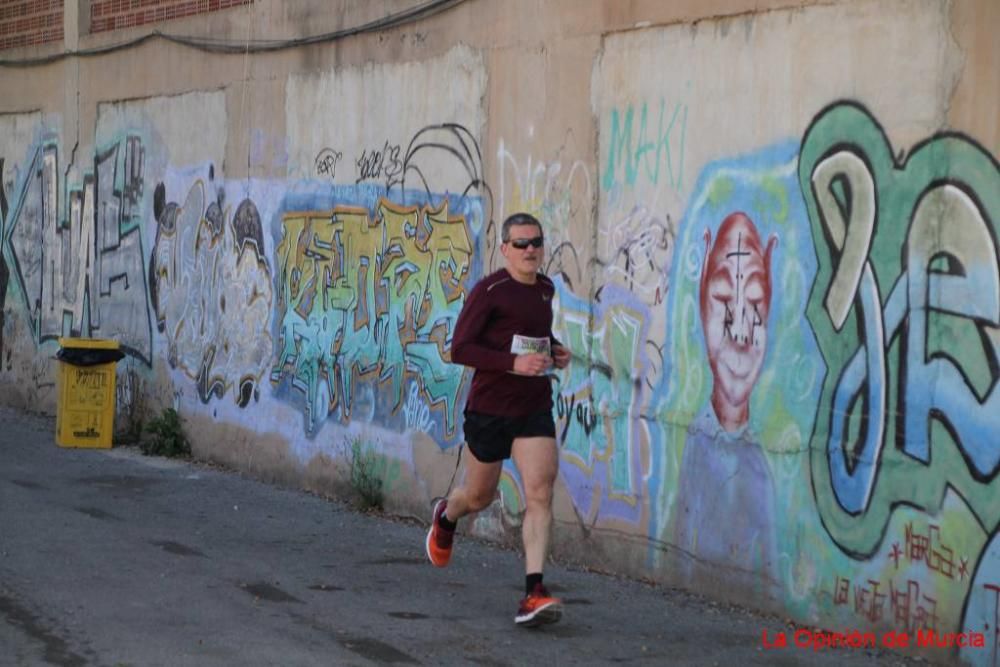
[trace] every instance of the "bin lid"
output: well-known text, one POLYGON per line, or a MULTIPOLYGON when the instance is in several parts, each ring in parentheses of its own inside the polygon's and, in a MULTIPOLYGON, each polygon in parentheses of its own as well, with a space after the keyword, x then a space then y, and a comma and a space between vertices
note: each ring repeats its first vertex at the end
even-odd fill
POLYGON ((75 348, 80 349, 119 349, 119 341, 107 339, 88 338, 58 337, 58 342, 61 347, 67 349, 75 348))

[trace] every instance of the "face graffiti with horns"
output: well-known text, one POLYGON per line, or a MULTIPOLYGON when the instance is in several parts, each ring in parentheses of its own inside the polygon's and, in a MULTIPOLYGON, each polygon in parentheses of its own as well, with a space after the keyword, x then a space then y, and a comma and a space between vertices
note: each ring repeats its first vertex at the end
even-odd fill
POLYGON ((749 417, 749 397, 762 368, 767 343, 767 324, 772 295, 771 254, 778 240, 772 236, 764 247, 752 220, 742 212, 735 212, 726 217, 720 226, 713 245, 710 230, 705 232, 706 253, 702 269, 699 298, 701 318, 713 380, 711 403, 722 427, 729 432, 736 431, 747 424, 749 417))

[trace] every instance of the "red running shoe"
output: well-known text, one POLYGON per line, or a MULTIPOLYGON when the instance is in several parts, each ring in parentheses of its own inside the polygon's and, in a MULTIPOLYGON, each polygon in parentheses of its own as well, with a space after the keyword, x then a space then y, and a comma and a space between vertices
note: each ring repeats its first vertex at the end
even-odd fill
POLYGON ((515 621, 516 624, 522 627, 532 627, 554 623, 560 620, 562 615, 562 601, 558 598, 552 597, 544 586, 540 583, 535 586, 534 590, 521 601, 515 621))
POLYGON ((447 506, 447 500, 443 498, 438 500, 434 507, 431 524, 425 542, 427 556, 433 565, 440 568, 447 566, 450 560, 454 535, 454 531, 448 531, 440 526, 439 519, 444 513, 447 506))

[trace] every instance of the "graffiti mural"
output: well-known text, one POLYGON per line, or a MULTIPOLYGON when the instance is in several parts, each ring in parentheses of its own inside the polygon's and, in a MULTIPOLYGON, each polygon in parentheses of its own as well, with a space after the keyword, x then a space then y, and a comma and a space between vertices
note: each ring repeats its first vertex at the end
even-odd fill
POLYGON ((782 560, 797 551, 796 536, 787 534, 779 507, 787 507, 801 487, 801 455, 810 432, 822 369, 810 330, 800 326, 812 273, 809 246, 811 241, 796 177, 797 142, 787 142, 735 159, 706 164, 693 189, 691 200, 678 227, 677 250, 672 260, 666 306, 667 330, 663 354, 663 379, 653 390, 650 410, 660 418, 650 424, 653 445, 649 492, 654 498, 650 534, 662 536, 671 566, 685 581, 706 582, 724 568, 730 586, 763 601, 779 599, 783 586, 782 560))
POLYGON ((458 410, 465 393, 465 369, 450 363, 451 332, 467 293, 493 248, 488 242, 480 253, 475 240, 494 231, 492 192, 483 178, 482 153, 474 134, 458 123, 425 125, 405 143, 384 142, 378 147, 364 147, 353 160, 357 175, 343 179, 336 167, 344 152, 326 147, 315 160, 325 183, 302 184, 283 197, 276 247, 276 351, 270 377, 278 395, 302 403, 307 437, 312 437, 331 413, 343 422, 380 420, 386 427, 429 433, 443 448, 455 445, 462 439, 458 410), (328 180, 347 180, 347 185, 331 184, 328 180))
POLYGON ((648 391, 646 382, 649 324, 647 308, 626 290, 613 286, 604 290, 595 304, 572 293, 561 280, 556 279, 558 300, 554 308, 553 330, 562 342, 580 358, 559 374, 553 388, 558 440, 561 447, 561 471, 582 522, 589 527, 597 521, 619 521, 638 526, 649 514, 644 492, 644 454, 650 440, 641 410, 648 391))
POLYGON ((948 571, 928 578, 951 603, 936 612, 952 628, 964 605, 964 627, 981 631, 994 622, 988 596, 1000 575, 996 557, 975 557, 989 552, 986 539, 996 533, 1000 509, 996 483, 1000 452, 995 441, 1000 428, 1000 260, 997 244, 1000 213, 1000 169, 995 159, 968 138, 950 133, 932 137, 914 148, 905 158, 897 158, 880 125, 862 106, 847 102, 834 104, 818 115, 803 139, 799 171, 819 264, 807 311, 827 369, 810 446, 812 480, 819 516, 830 537, 853 559, 866 559, 883 553, 900 505, 942 518, 939 539, 967 543, 947 558, 948 571), (952 567, 966 580, 970 567, 975 584, 945 585, 955 578, 952 567))
MULTIPOLYGON (((311 432, 335 409, 346 422, 358 400, 355 388, 358 378, 374 379, 378 384, 387 383, 388 411, 395 413, 403 406, 406 380, 412 377, 431 406, 444 414, 445 434, 454 434, 465 369, 449 362, 452 330, 465 297, 474 248, 465 217, 450 215, 447 198, 439 206, 400 206, 382 198, 374 211, 354 206, 338 206, 326 211, 284 213, 281 240, 277 248, 279 334, 278 357, 270 377, 276 384, 289 375, 295 388, 305 395, 307 431, 311 432)), ((405 408, 408 423, 419 413, 419 404, 410 397, 405 408)))
POLYGON ((699 309, 712 383, 709 403, 690 426, 681 464, 673 544, 708 561, 769 572, 772 579, 776 561, 774 543, 774 490, 770 468, 758 439, 749 429, 750 396, 760 376, 767 346, 768 318, 772 300, 771 258, 777 239, 773 236, 764 244, 752 220, 739 211, 723 219, 713 244, 710 229, 704 232, 705 254, 700 275, 699 309), (724 525, 735 515, 741 518, 722 531, 713 531, 708 527, 724 525))
POLYGON ((828 368, 814 440, 813 469, 821 515, 833 538, 846 549, 864 555, 878 546, 891 506, 903 500, 932 511, 938 508, 946 483, 957 489, 987 529, 1000 515, 1000 495, 993 489, 1000 457, 992 435, 1000 431, 1000 392, 996 391, 1000 353, 1000 275, 997 246, 997 219, 1000 214, 1000 172, 995 161, 978 146, 959 136, 943 135, 918 146, 902 165, 897 162, 880 127, 862 108, 846 103, 829 109, 817 119, 804 138, 800 171, 820 264, 808 312, 828 368))
POLYGON ((116 338, 124 351, 148 365, 152 363, 152 336, 141 235, 144 197, 144 146, 137 136, 130 136, 95 154, 93 172, 85 174, 82 185, 71 187, 63 181, 67 194, 60 202, 59 155, 55 142, 44 142, 37 147, 24 170, 19 192, 6 218, 5 242, 14 278, 24 297, 26 313, 39 343, 66 335, 116 338))
MULTIPOLYGON (((221 398, 231 390, 238 405, 243 408, 253 399, 259 399, 259 387, 270 358, 272 341, 269 329, 272 301, 271 277, 264 249, 263 231, 259 213, 253 201, 245 199, 232 210, 225 201, 224 191, 221 187, 214 198, 210 198, 203 181, 197 179, 188 191, 183 203, 168 202, 165 184, 158 184, 154 194, 153 214, 156 220, 156 238, 150 260, 150 298, 155 311, 157 328, 166 335, 168 344, 167 359, 172 368, 178 368, 195 381, 200 401, 207 403, 212 397, 221 398)), ((210 182, 215 171, 210 168, 210 182)))

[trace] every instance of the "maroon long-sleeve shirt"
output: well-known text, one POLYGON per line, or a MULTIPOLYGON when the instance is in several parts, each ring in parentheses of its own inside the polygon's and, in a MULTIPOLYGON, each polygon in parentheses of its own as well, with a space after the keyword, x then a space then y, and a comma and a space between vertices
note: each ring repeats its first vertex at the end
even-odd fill
POLYGON ((466 409, 490 415, 523 416, 552 409, 551 383, 548 376, 522 376, 511 373, 516 355, 511 350, 515 334, 536 339, 547 338, 552 346, 560 343, 552 336, 551 327, 553 318, 552 301, 555 291, 552 281, 544 274, 537 274, 537 281, 531 285, 518 282, 504 268, 482 279, 473 289, 458 318, 452 339, 451 362, 473 367, 475 371, 466 409))

